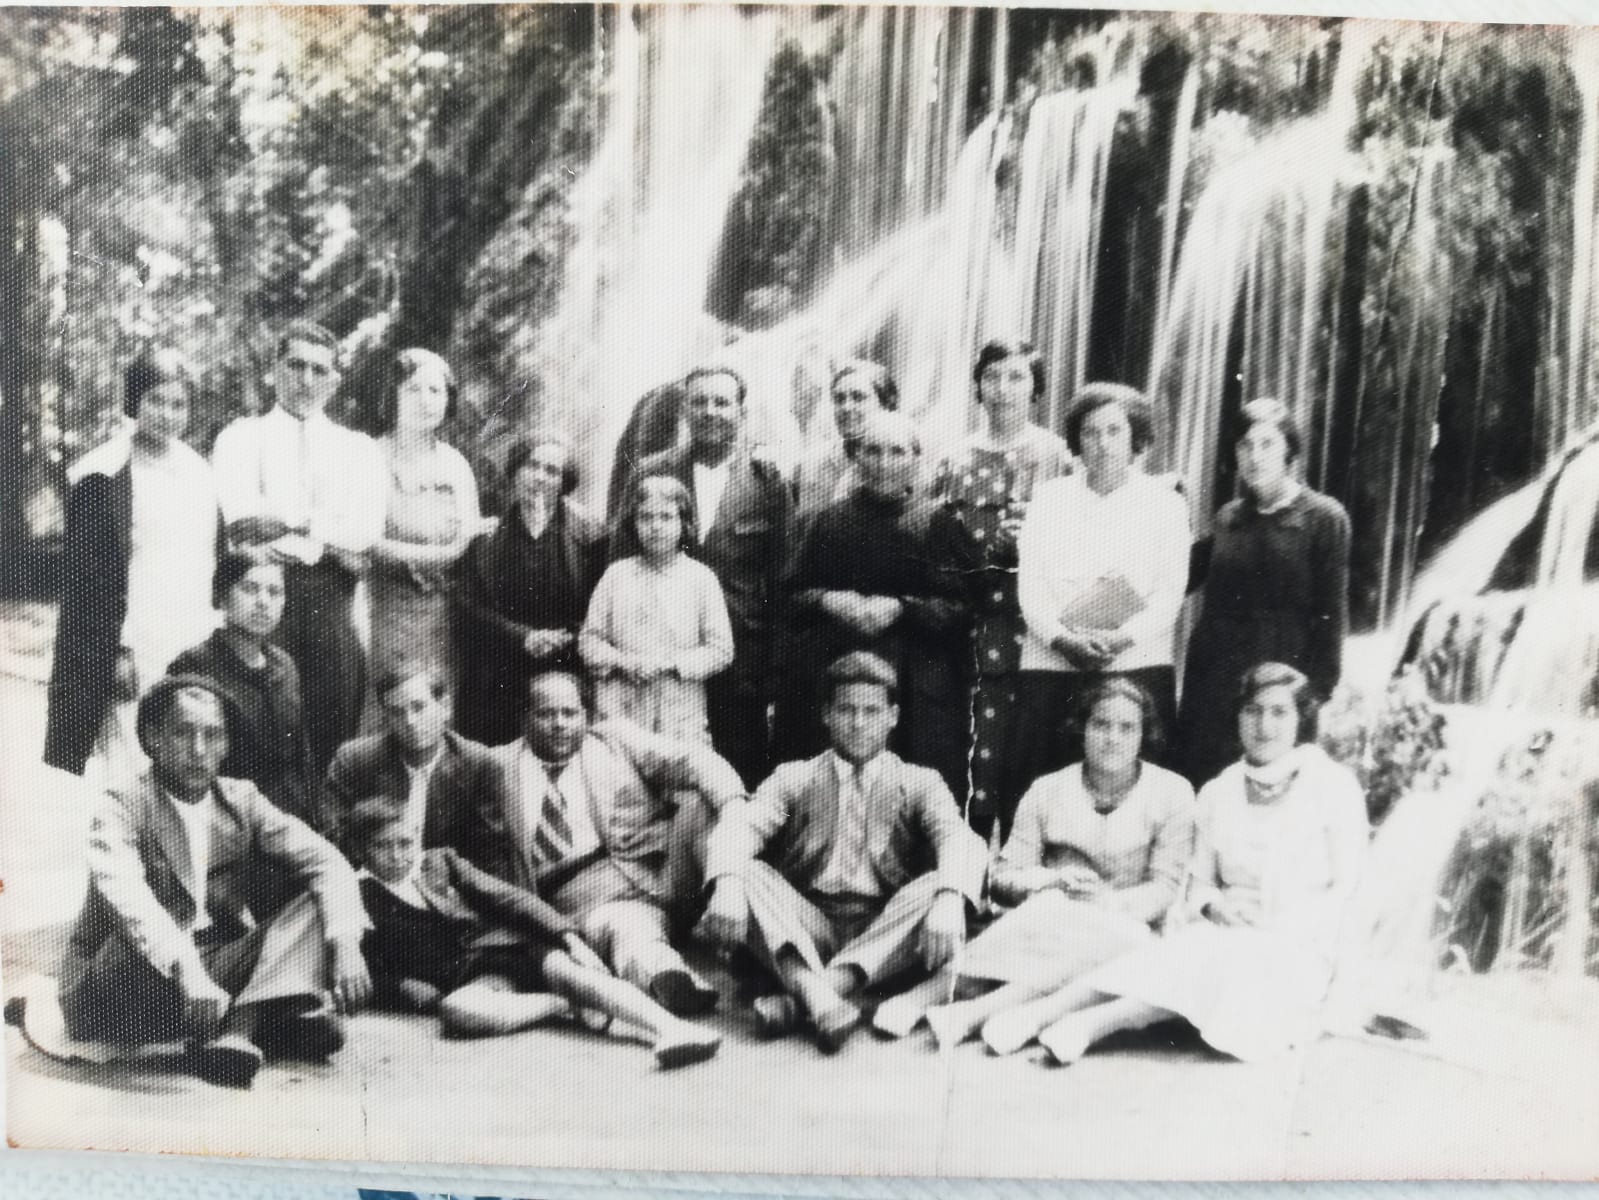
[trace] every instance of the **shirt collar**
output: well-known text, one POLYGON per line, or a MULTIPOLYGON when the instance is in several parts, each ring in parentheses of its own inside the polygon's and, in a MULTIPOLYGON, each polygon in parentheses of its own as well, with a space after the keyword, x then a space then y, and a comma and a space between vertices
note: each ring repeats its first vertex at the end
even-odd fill
POLYGON ((578 761, 579 754, 575 754, 563 763, 558 764, 542 759, 533 749, 525 736, 521 742, 520 754, 524 764, 537 768, 549 778, 557 779, 578 761))
POLYGON ((278 423, 297 428, 303 424, 308 427, 314 427, 329 420, 325 408, 302 420, 288 413, 281 404, 276 403, 262 416, 265 421, 278 423))
MULTIPOLYGON (((863 792, 869 793, 874 785, 881 771, 885 755, 881 752, 857 769, 863 792)), ((834 751, 830 751, 834 768, 841 790, 848 785, 851 779, 856 776, 857 768, 845 760, 834 751)))
POLYGON ((1304 486, 1296 480, 1290 480, 1285 495, 1276 503, 1269 507, 1263 508, 1255 506, 1256 512, 1262 515, 1271 515, 1288 509, 1296 503, 1304 491, 1304 486))
POLYGON ((401 764, 409 777, 414 777, 418 774, 430 775, 436 769, 443 757, 446 747, 445 742, 442 740, 431 757, 420 766, 412 766, 402 755, 400 759, 401 764))

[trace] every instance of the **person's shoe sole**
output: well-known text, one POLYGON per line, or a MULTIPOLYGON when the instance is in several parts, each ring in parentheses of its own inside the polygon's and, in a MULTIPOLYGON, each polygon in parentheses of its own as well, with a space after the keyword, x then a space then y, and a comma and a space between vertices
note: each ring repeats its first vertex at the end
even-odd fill
POLYGON ((816 1046, 823 1054, 830 1055, 837 1053, 855 1030, 861 1018, 861 1011, 847 1004, 842 1007, 814 1016, 816 1046))
POLYGON ((764 1039, 775 1039, 793 1032, 799 1024, 799 1006, 794 998, 785 994, 759 996, 751 1003, 754 1014, 754 1033, 764 1039))
POLYGON ((657 1049, 655 1055, 658 1067, 663 1070, 676 1068, 708 1060, 716 1054, 721 1044, 719 1037, 705 1042, 690 1042, 676 1043, 657 1049))
POLYGON ((720 995, 713 989, 700 987, 686 970, 669 970, 659 974, 651 981, 650 994, 666 1010, 676 1016, 684 1017, 701 1016, 709 1013, 717 1007, 720 995))
POLYGON ((203 1080, 214 1085, 238 1088, 250 1088, 264 1058, 258 1049, 241 1046, 214 1045, 197 1048, 193 1054, 193 1073, 203 1080))
POLYGON ((346 1041, 345 1033, 337 1018, 326 1013, 293 1017, 262 1028, 258 1035, 264 1052, 269 1057, 321 1063, 341 1049, 346 1041))

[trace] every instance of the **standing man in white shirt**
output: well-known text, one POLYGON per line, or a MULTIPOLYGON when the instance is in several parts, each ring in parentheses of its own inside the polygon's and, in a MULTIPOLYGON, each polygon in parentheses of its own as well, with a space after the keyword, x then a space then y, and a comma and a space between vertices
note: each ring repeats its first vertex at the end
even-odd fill
POLYGON ((250 782, 217 777, 228 747, 229 702, 209 677, 178 675, 160 680, 140 702, 136 728, 152 765, 140 778, 110 792, 96 812, 89 840, 89 890, 60 971, 61 1008, 70 1037, 127 1044, 188 1039, 194 1072, 217 1084, 248 1087, 266 1054, 319 1060, 337 1051, 345 1039, 336 1015, 364 1005, 371 989, 360 946, 367 922, 354 872, 332 846, 299 820, 274 807, 250 782), (290 901, 270 918, 252 913, 249 900, 267 883, 290 886, 290 901))
POLYGON ((277 404, 265 413, 236 419, 219 433, 212 456, 221 509, 232 545, 261 561, 284 564, 288 597, 277 638, 299 667, 313 757, 318 770, 325 770, 338 746, 357 731, 365 689, 365 656, 355 629, 353 606, 357 584, 372 546, 382 535, 386 519, 387 477, 382 455, 373 439, 330 421, 325 411, 340 382, 339 344, 330 331, 312 322, 294 322, 281 334, 274 369, 277 404))
POLYGON ((710 568, 721 585, 733 631, 735 660, 730 668, 706 681, 706 705, 712 745, 739 773, 746 786, 753 789, 767 773, 769 749, 768 713, 774 676, 773 621, 792 507, 792 495, 774 464, 748 443, 746 386, 741 374, 729 367, 715 365, 696 368, 683 380, 689 442, 644 459, 632 478, 665 475, 678 479, 693 497, 700 541, 687 552, 710 568))

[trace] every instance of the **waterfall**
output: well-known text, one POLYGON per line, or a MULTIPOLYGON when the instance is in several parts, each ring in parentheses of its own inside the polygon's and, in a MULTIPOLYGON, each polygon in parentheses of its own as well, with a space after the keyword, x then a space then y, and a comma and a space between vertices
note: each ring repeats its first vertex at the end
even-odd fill
POLYGON ((619 8, 604 136, 586 175, 574 189, 571 216, 576 232, 559 309, 545 335, 546 376, 554 381, 556 408, 566 414, 585 449, 585 485, 590 494, 604 489, 612 449, 638 397, 660 382, 679 376, 724 339, 720 324, 704 311, 708 283, 730 198, 735 192, 783 19, 770 10, 749 15, 707 6, 619 8))
POLYGON ((1069 399, 1087 379, 1090 335, 1110 153, 1120 118, 1136 104, 1139 85, 1135 56, 1125 56, 1132 66, 1114 66, 1126 39, 1119 31, 1111 30, 1090 44, 1101 86, 1044 95, 1032 105, 1018 160, 1020 180, 1009 270, 996 284, 987 323, 990 334, 1029 333, 1045 358, 1050 388, 1047 409, 1038 418, 1058 427, 1069 399))
POLYGON ((1548 446, 1552 451, 1599 416, 1599 380, 1595 380, 1593 358, 1599 338, 1596 291, 1599 287, 1599 239, 1594 235, 1599 221, 1599 29, 1572 30, 1571 71, 1580 96, 1583 123, 1572 195, 1572 269, 1567 310, 1564 378, 1556 386, 1556 412, 1550 421, 1548 446))
POLYGON ((1211 146, 1225 155, 1228 138, 1245 146, 1213 172, 1193 208, 1149 369, 1148 390, 1171 433, 1160 465, 1179 471, 1187 486, 1196 528, 1204 532, 1215 509, 1218 442, 1236 339, 1242 341, 1242 360, 1235 378, 1244 397, 1275 396, 1299 413, 1322 411, 1320 390, 1328 385, 1329 362, 1321 332, 1326 314, 1325 258, 1329 234, 1364 166, 1347 146, 1356 114, 1356 85, 1378 34, 1369 22, 1346 23, 1331 95, 1323 110, 1254 139, 1237 133, 1238 118, 1213 117, 1207 123, 1211 146))

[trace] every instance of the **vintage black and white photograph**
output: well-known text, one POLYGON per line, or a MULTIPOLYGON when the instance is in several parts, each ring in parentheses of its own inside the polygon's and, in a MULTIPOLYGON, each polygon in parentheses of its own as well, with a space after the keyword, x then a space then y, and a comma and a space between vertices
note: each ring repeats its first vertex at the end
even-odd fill
POLYGON ((7 1137, 19 1147, 545 1167, 1004 1178, 1595 1178, 1599 1152, 1599 28, 1103 9, 625 4, 11 9, 0 13, 0 909, 7 1137))

